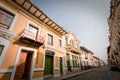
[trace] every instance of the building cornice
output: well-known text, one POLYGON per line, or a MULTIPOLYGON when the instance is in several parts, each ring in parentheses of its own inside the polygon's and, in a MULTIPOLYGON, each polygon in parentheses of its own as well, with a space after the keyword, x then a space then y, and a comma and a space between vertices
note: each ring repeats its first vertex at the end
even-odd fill
POLYGON ((5 38, 5 39, 10 40, 14 37, 16 36, 14 32, 13 34, 13 32, 6 29, 0 27, 0 37, 5 38))
POLYGON ((27 14, 29 14, 29 16, 31 16, 32 18, 32 16, 36 18, 36 19, 40 21, 45 25, 46 25, 58 33, 62 35, 64 35, 68 32, 66 30, 61 27, 52 20, 46 15, 38 8, 34 5, 28 0, 6 0, 9 2, 14 5, 21 10, 27 14))

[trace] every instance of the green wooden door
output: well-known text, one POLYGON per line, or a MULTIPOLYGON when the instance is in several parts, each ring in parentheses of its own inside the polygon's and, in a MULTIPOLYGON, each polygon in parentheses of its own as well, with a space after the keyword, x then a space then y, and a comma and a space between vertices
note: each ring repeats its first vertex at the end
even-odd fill
POLYGON ((62 59, 61 56, 59 60, 60 68, 60 72, 62 75, 63 71, 63 67, 62 63, 62 59))
POLYGON ((70 63, 70 59, 69 55, 66 55, 67 64, 68 70, 69 71, 71 71, 70 63))
POLYGON ((45 64, 44 75, 48 75, 53 74, 53 57, 51 56, 47 56, 46 54, 45 59, 45 64))

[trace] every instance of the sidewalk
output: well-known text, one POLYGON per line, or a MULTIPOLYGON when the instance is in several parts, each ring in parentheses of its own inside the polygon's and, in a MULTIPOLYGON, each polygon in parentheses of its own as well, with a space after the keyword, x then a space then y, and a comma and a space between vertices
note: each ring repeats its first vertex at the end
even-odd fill
POLYGON ((95 69, 96 68, 88 70, 77 72, 72 72, 58 77, 48 78, 50 79, 44 79, 47 80, 64 80, 68 79, 72 77, 74 77, 78 75, 86 73, 91 71, 95 69))

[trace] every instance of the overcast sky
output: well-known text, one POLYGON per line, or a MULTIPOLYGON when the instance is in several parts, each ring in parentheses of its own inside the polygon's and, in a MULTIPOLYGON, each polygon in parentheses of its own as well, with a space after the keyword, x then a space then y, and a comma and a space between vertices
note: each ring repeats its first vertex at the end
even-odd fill
POLYGON ((81 46, 84 46, 90 50, 92 50, 96 56, 100 58, 106 62, 107 60, 107 54, 106 49, 107 51, 107 46, 109 45, 108 40, 109 29, 107 21, 108 16, 109 18, 110 4, 110 0, 31 0, 32 2, 50 18, 60 26, 65 28, 67 31, 71 31, 74 32, 80 41, 81 42, 81 46))

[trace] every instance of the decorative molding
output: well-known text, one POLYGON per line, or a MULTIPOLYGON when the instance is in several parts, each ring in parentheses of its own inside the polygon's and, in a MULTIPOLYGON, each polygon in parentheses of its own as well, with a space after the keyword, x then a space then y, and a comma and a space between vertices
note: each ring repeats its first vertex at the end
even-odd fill
POLYGON ((43 68, 34 68, 34 71, 43 71, 45 69, 43 68))
POLYGON ((46 51, 47 49, 51 51, 56 52, 56 51, 61 53, 65 53, 65 51, 62 51, 50 46, 46 45, 45 46, 46 51))
POLYGON ((16 36, 14 32, 8 30, 0 27, 0 37, 4 38, 10 41, 12 38, 16 36))
POLYGON ((44 78, 42 77, 38 78, 34 78, 31 80, 44 80, 44 78))
POLYGON ((14 32, 12 32, 13 29, 17 18, 18 16, 18 14, 13 10, 7 6, 2 4, 3 3, 0 3, 0 7, 6 10, 15 15, 13 20, 11 24, 9 29, 7 29, 0 27, 0 37, 5 38, 5 39, 10 41, 10 39, 16 36, 14 32))
POLYGON ((0 73, 6 73, 13 72, 13 69, 0 69, 0 73))

